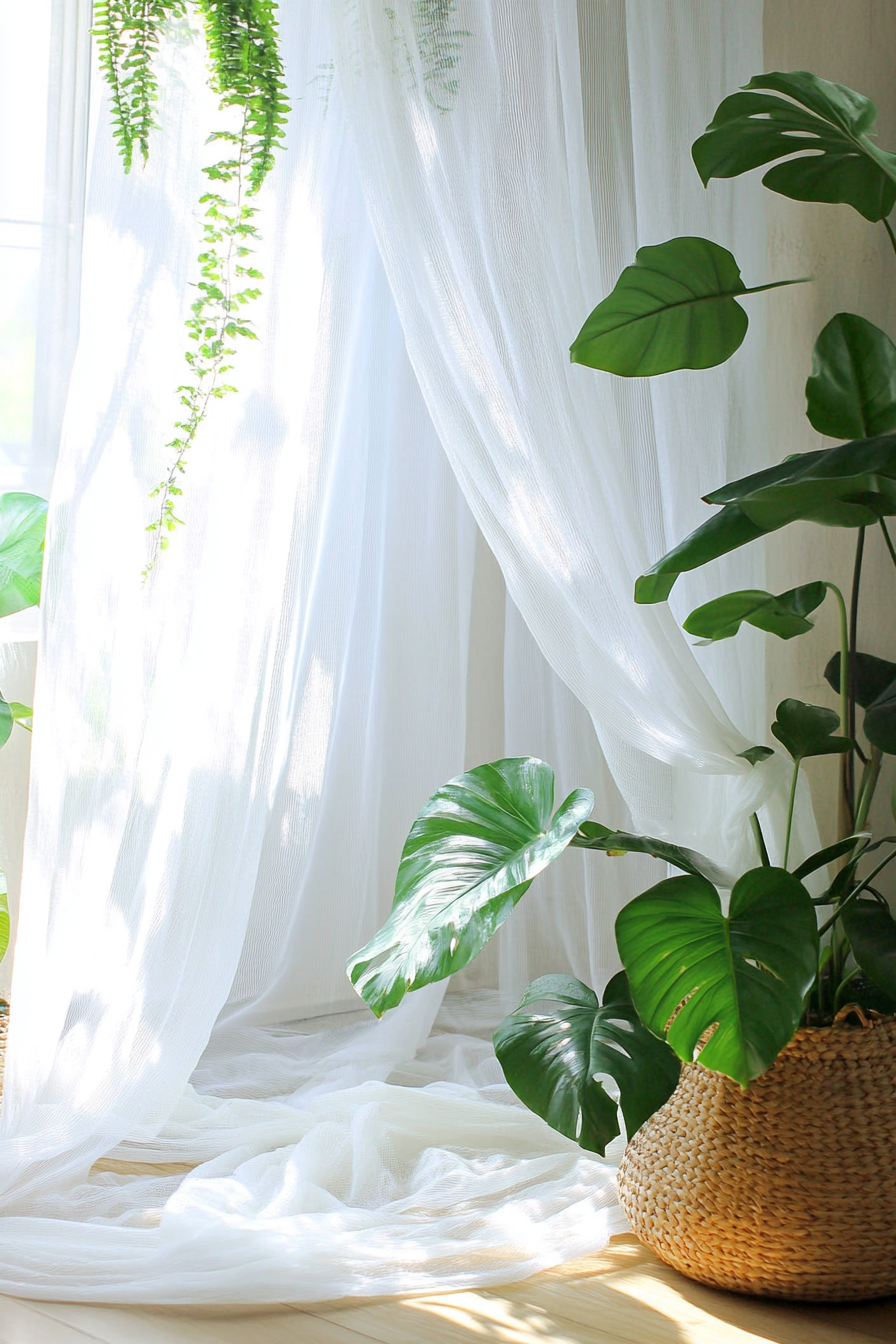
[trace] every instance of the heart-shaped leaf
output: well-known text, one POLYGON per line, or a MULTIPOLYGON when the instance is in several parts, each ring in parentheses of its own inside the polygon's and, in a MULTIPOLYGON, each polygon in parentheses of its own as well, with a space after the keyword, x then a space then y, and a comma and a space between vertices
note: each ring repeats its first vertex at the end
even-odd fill
POLYGON ((896 923, 887 907, 875 899, 859 897, 844 906, 841 919, 857 963, 869 978, 891 998, 896 998, 896 923))
POLYGON ((809 704, 789 697, 777 706, 776 719, 771 728, 772 732, 784 746, 795 761, 816 756, 841 753, 850 750, 853 744, 850 738, 835 735, 839 729, 839 718, 836 712, 828 708, 809 704))
POLYGON ((594 796, 586 789, 575 790, 551 817, 555 779, 551 767, 534 758, 510 758, 473 769, 448 782, 429 799, 412 827, 402 852, 391 915, 367 945, 348 960, 347 969, 353 985, 378 1017, 398 1003, 408 991, 445 978, 471 961, 510 913, 535 876, 562 853, 592 809, 594 796))
POLYGON ((656 246, 640 247, 634 264, 624 270, 612 292, 591 313, 570 349, 572 361, 623 376, 650 376, 684 368, 704 369, 725 361, 742 344, 749 319, 734 297, 799 281, 788 281, 746 289, 733 255, 720 245, 699 237, 678 237, 656 246))
POLYGON ((494 1036, 495 1051, 509 1085, 524 1104, 564 1136, 576 1140, 582 1148, 604 1154, 606 1145, 619 1134, 618 1107, 595 1075, 610 1075, 617 1085, 628 1139, 669 1098, 678 1081, 681 1065, 671 1049, 643 1026, 632 1004, 625 975, 620 972, 606 987, 603 1008, 594 992, 572 976, 543 975, 528 987, 517 1010, 501 1022, 494 1036), (522 1010, 541 1004, 541 1012, 527 1013, 522 1010))
POLYGON ((660 883, 624 906, 616 921, 617 944, 627 972, 634 1002, 644 1026, 664 1037, 682 1060, 695 1059, 744 1085, 768 1069, 799 1025, 804 997, 816 976, 818 939, 814 907, 803 885, 782 868, 763 867, 744 873, 732 890, 727 918, 715 887, 699 876, 676 877, 660 883))
POLYGON ((812 582, 787 591, 777 596, 761 590, 742 590, 719 597, 694 610, 682 625, 685 631, 699 637, 707 643, 735 636, 743 622, 784 639, 789 639, 814 629, 813 623, 805 618, 822 603, 826 594, 826 585, 822 582, 812 582))
POLYGON ((47 502, 36 496, 23 493, 7 493, 0 496, 0 618, 39 604, 40 590, 47 502))
MULTIPOLYGON (((887 691, 896 678, 896 664, 858 651, 855 656, 855 700, 861 707, 866 708, 887 691)), ((840 693, 840 653, 838 652, 831 657, 824 670, 824 677, 835 692, 840 693)))
POLYGON ((690 570, 799 519, 828 526, 863 527, 896 513, 896 435, 892 433, 795 456, 775 466, 723 486, 704 497, 706 502, 724 506, 636 581, 635 600, 641 604, 666 600, 679 574, 690 570))
POLYGON ((896 755, 896 680, 880 696, 869 705, 866 711, 863 725, 865 733, 870 743, 886 753, 896 755))
POLYGON ((628 853, 646 854, 664 861, 685 872, 700 874, 717 886, 728 890, 733 884, 734 878, 728 872, 700 853, 656 838, 615 831, 599 823, 589 821, 582 824, 570 845, 601 851, 616 856, 628 853))
POLYGON ((814 428, 823 434, 842 439, 863 439, 896 430, 896 346, 885 333, 862 317, 848 313, 838 313, 824 327, 815 344, 811 375, 806 383, 807 415, 814 428))
POLYGON ((706 132, 693 144, 692 156, 705 186, 711 178, 730 178, 769 162, 787 157, 764 175, 763 182, 769 189, 795 200, 849 204, 871 222, 886 218, 896 202, 896 156, 879 149, 872 138, 877 109, 870 100, 847 87, 802 71, 754 76, 744 90, 723 100, 706 132))

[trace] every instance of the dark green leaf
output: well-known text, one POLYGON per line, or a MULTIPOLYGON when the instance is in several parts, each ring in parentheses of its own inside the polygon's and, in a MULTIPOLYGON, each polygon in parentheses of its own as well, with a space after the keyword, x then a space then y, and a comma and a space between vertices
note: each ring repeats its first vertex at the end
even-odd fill
POLYGON ((811 855, 793 871, 793 876, 802 881, 805 877, 856 849, 864 849, 871 837, 871 832, 863 831, 853 834, 811 855))
POLYGON ((751 765, 755 765, 770 758, 775 753, 772 748, 762 745, 757 745, 737 754, 741 757, 747 760, 751 765))
POLYGON ((582 1148, 604 1154, 606 1145, 620 1132, 617 1105, 594 1075, 610 1075, 620 1089, 620 1105, 628 1138, 667 1100, 677 1083, 681 1066, 673 1051, 642 1025, 632 1004, 623 972, 608 984, 602 1008, 595 993, 573 977, 550 975, 539 978, 528 987, 516 1012, 504 1019, 494 1035, 495 1051, 510 1086, 523 1103, 566 1137, 577 1140, 582 1148), (543 1004, 540 1012, 526 1013, 522 1010, 543 1004))
POLYGON ((761 590, 742 590, 722 596, 703 605, 691 613, 683 624, 684 630, 709 643, 734 636, 744 622, 786 640, 814 629, 813 623, 805 617, 822 603, 826 594, 826 585, 822 582, 811 582, 776 596, 761 590))
POLYGON ((856 970, 839 986, 835 1000, 835 1012, 848 1004, 857 1004, 864 1009, 890 1015, 896 1012, 896 998, 889 995, 881 989, 860 970, 856 970))
POLYGON ((854 957, 861 968, 880 989, 890 996, 896 998, 896 923, 886 906, 874 899, 859 897, 845 906, 841 917, 844 930, 849 940, 854 957))
POLYGON ((807 415, 813 427, 821 433, 843 439, 863 439, 896 430, 896 346, 885 333, 862 317, 848 313, 838 313, 828 322, 817 339, 813 354, 812 373, 806 384, 807 415))
POLYGON ((800 1020, 804 997, 816 977, 818 941, 815 910, 803 885, 781 868, 763 867, 746 872, 733 887, 727 919, 715 888, 698 875, 669 879, 637 897, 620 912, 616 922, 617 944, 627 971, 634 1001, 642 1021, 654 1034, 663 1035, 682 1060, 697 1058, 707 1067, 723 1073, 744 1085, 767 1069, 791 1037, 800 1020))
POLYGON ((866 709, 863 727, 869 742, 887 754, 896 754, 896 680, 866 709))
POLYGON ((778 286, 768 285, 746 290, 734 257, 725 248, 700 237, 679 237, 659 245, 639 248, 635 263, 624 270, 610 295, 593 310, 570 349, 572 361, 623 376, 650 376, 684 368, 702 369, 716 365, 730 357, 743 341, 748 325, 747 315, 734 297, 778 286))
POLYGON ((635 600, 642 603, 664 601, 680 573, 692 570, 753 540, 799 519, 829 526, 855 527, 869 525, 896 513, 896 434, 888 434, 788 458, 775 466, 723 486, 704 497, 707 502, 724 506, 636 581, 635 600))
POLYGON ((772 725, 771 731, 785 747, 795 761, 816 756, 841 753, 851 749, 853 743, 848 737, 834 736, 839 728, 839 718, 836 712, 828 708, 809 704, 789 697, 777 705, 776 720, 772 725))
POLYGON ((39 601, 47 502, 37 496, 21 493, 7 493, 0 496, 0 617, 37 605, 39 601))
MULTIPOLYGON (((855 700, 861 707, 867 708, 885 692, 896 680, 896 664, 858 651, 855 657, 855 700)), ((838 652, 831 657, 824 670, 824 677, 835 692, 839 694, 840 688, 840 653, 838 652)))
POLYGON ((757 75, 739 92, 723 100, 705 134, 696 141, 691 152, 705 186, 711 178, 730 178, 769 162, 797 154, 769 170, 762 180, 769 189, 796 200, 849 204, 871 222, 887 217, 896 202, 896 156, 880 150, 872 138, 877 109, 871 101, 847 87, 820 78, 806 71, 757 75), (773 90, 772 95, 754 90, 773 90))
POLYGON ((710 859, 695 851, 656 838, 615 831, 599 823, 587 821, 582 824, 570 845, 601 851, 616 856, 628 853, 647 854, 671 864, 685 872, 702 875, 715 885, 727 889, 733 885, 733 877, 710 859))
POLYGON ((430 798, 412 827, 401 856, 392 911, 386 923, 364 948, 350 957, 347 967, 353 986, 378 1016, 398 1003, 408 991, 447 977, 471 961, 510 913, 535 876, 563 852, 593 807, 593 795, 583 788, 570 795, 552 818, 554 775, 550 767, 536 758, 510 758, 476 768, 449 781, 430 798))

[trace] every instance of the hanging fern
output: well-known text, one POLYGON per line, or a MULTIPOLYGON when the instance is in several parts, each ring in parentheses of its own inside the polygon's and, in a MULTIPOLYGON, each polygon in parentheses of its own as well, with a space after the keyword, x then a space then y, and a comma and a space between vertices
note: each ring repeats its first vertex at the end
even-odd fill
POLYGON ((412 87, 417 83, 416 69, 419 63, 425 96, 432 107, 439 112, 450 112, 455 104, 459 86, 455 71, 460 64, 463 50, 463 39, 470 36, 470 31, 454 26, 453 20, 457 9, 457 0, 412 0, 410 10, 415 56, 396 9, 387 5, 385 13, 393 27, 394 41, 401 51, 412 87))
POLYGON ((152 59, 157 50, 161 28, 168 17, 184 17, 186 0, 95 0, 93 34, 96 39, 101 69, 110 87, 113 135, 123 159, 125 171, 130 171, 136 147, 145 163, 148 157, 149 133, 154 128, 153 105, 157 98, 157 86, 152 67, 152 59))
MULTIPOLYGON (((202 19, 208 52, 210 86, 219 96, 220 111, 235 113, 235 129, 213 131, 206 142, 227 145, 226 154, 202 170, 215 188, 199 197, 204 210, 197 296, 186 324, 191 345, 185 356, 191 374, 178 389, 182 411, 167 447, 174 456, 168 473, 150 494, 159 501, 154 521, 147 526, 155 541, 144 575, 148 575, 168 541, 167 534, 181 523, 174 510, 188 453, 213 401, 237 390, 221 378, 231 370, 236 338, 255 339, 255 332, 242 311, 261 293, 255 282, 264 277, 246 262, 259 238, 255 223, 257 210, 250 198, 258 192, 275 161, 274 150, 282 147, 289 107, 278 41, 275 0, 191 0, 202 19)), ((97 0, 96 29, 102 68, 112 92, 113 132, 128 171, 136 145, 146 161, 156 87, 151 65, 164 19, 186 14, 186 0, 97 0)))

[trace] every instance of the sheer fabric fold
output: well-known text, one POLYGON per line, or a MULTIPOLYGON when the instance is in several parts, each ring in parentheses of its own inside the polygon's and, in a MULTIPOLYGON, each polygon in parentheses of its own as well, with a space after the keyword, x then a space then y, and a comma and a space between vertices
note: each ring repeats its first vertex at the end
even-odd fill
MULTIPOLYGON (((687 128, 759 61, 760 8, 756 4, 678 5, 659 39, 639 4, 588 6, 499 1, 428 7, 306 0, 280 9, 295 107, 287 150, 265 190, 259 342, 239 352, 238 394, 210 414, 186 477, 188 522, 142 590, 147 491, 159 477, 183 363, 179 339, 195 262, 202 140, 217 118, 197 45, 182 26, 160 52, 160 124, 147 170, 124 179, 106 130, 95 142, 86 222, 81 336, 51 509, 29 821, 0 1145, 0 1292, 84 1301, 295 1301, 501 1282, 598 1248, 620 1225, 611 1164, 586 1155, 513 1101, 490 1049, 490 1030, 531 974, 568 968, 600 987, 615 967, 612 915, 659 867, 647 858, 611 871, 576 853, 540 882, 479 965, 450 987, 416 992, 379 1024, 360 1008, 343 974, 344 960, 385 918, 402 841, 423 799, 466 764, 470 617, 478 521, 508 580, 501 738, 508 753, 537 752, 558 766, 558 790, 592 784, 608 820, 713 831, 712 849, 738 843, 744 813, 771 785, 736 759, 756 725, 729 719, 741 688, 730 652, 701 672, 668 612, 634 609, 630 582, 689 521, 695 478, 709 488, 746 452, 737 394, 744 364, 712 376, 706 393, 686 376, 659 389, 625 388, 565 362, 569 340, 637 242, 655 241, 667 205, 690 228, 670 175, 656 178, 669 197, 651 220, 650 130, 630 114, 661 68, 687 128), (702 53, 695 79, 667 73, 694 40, 702 53), (710 777, 703 818, 684 796, 710 777)), ((745 257, 762 244, 729 193, 712 226, 745 257)))

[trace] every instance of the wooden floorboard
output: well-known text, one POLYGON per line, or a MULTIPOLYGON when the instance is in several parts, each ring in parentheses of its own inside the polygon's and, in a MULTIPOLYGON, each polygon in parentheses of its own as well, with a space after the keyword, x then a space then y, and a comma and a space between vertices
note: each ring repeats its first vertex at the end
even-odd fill
POLYGON ((505 1287, 397 1299, 385 1298, 312 1304, 282 1304, 270 1307, 120 1307, 35 1302, 0 1297, 0 1344, 209 1344, 457 1344, 492 1341, 496 1344, 873 1344, 896 1341, 896 1300, 850 1307, 822 1307, 779 1304, 718 1292, 690 1282, 661 1264, 631 1237, 615 1238, 604 1252, 505 1287))

